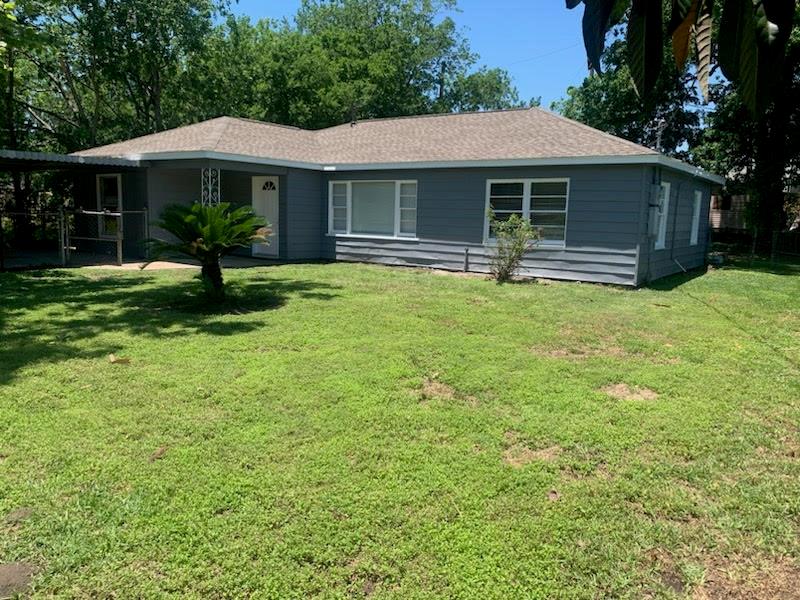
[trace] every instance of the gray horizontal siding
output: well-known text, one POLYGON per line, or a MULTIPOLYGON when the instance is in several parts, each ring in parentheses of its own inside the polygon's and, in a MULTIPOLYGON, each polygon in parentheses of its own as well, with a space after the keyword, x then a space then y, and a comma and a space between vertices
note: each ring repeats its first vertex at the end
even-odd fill
MULTIPOLYGON (((422 266, 452 270, 463 270, 465 250, 469 249, 469 271, 474 272, 489 273, 490 250, 479 244, 462 244, 443 241, 389 240, 346 238, 336 238, 334 259, 345 261, 372 262, 383 264, 411 266, 422 266)), ((527 254, 519 273, 526 276, 632 285, 636 262, 635 251, 614 251, 606 248, 572 249, 558 249, 536 248, 527 254)))
POLYGON ((290 169, 287 176, 287 242, 287 259, 292 260, 310 260, 322 258, 322 241, 324 234, 323 224, 324 204, 328 201, 323 196, 322 174, 318 172, 290 169))
POLYGON ((653 248, 653 238, 647 240, 648 252, 647 263, 648 271, 646 278, 651 281, 662 277, 681 272, 683 267, 688 270, 705 265, 709 231, 708 223, 710 204, 710 185, 703 181, 674 171, 663 169, 661 175, 661 179, 671 184, 671 195, 667 225, 666 248, 658 250, 653 248), (700 225, 697 245, 692 246, 690 243, 694 193, 697 189, 703 192, 703 199, 701 204, 700 225))
POLYGON ((633 285, 636 281, 636 249, 640 239, 640 212, 643 196, 641 168, 636 166, 589 167, 446 169, 412 171, 344 172, 325 174, 323 189, 323 227, 327 229, 327 180, 375 180, 414 179, 418 181, 417 241, 373 240, 337 237, 328 239, 323 245, 323 253, 329 258, 396 264, 429 266, 447 269, 463 268, 464 248, 469 248, 471 269, 488 273, 488 256, 483 244, 487 179, 542 178, 570 178, 570 189, 566 249, 536 249, 526 258, 522 274, 535 276, 633 285))

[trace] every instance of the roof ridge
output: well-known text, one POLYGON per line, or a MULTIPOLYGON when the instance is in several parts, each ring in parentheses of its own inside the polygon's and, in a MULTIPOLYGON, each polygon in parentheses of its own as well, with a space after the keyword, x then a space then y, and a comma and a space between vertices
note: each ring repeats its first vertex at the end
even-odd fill
POLYGON ((590 131, 595 134, 599 134, 612 139, 617 142, 622 142, 634 147, 643 149, 648 151, 648 153, 653 153, 660 154, 657 151, 637 143, 588 125, 579 121, 566 117, 556 112, 539 107, 531 107, 531 110, 535 109, 544 114, 578 127, 582 129, 590 131))
POLYGON ((317 131, 296 126, 277 123, 270 121, 264 121, 257 119, 245 117, 224 116, 219 118, 224 118, 232 120, 263 125, 279 127, 291 130, 299 131, 312 132, 317 131))
POLYGON ((218 128, 218 132, 215 139, 211 142, 210 147, 211 150, 217 150, 221 140, 222 140, 223 136, 228 130, 228 121, 232 118, 225 116, 223 116, 216 119, 216 120, 220 121, 218 128))
MULTIPOLYGON (((435 113, 427 113, 416 115, 402 115, 390 117, 380 117, 365 119, 355 119, 357 124, 362 123, 379 122, 399 120, 404 120, 443 117, 453 117, 488 114, 518 112, 530 110, 535 107, 512 107, 514 108, 484 110, 435 113)), ((324 128, 313 130, 308 130, 316 133, 349 125, 353 122, 346 122, 324 128)))

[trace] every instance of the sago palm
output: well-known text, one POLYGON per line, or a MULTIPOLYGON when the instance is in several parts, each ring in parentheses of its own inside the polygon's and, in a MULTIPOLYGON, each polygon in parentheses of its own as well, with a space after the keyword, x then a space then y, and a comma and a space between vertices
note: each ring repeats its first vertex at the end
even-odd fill
POLYGON ((239 248, 248 247, 253 243, 266 244, 271 231, 265 219, 256 215, 250 207, 244 206, 231 210, 230 203, 222 203, 215 205, 205 205, 197 203, 190 205, 170 205, 164 209, 156 226, 178 238, 176 242, 156 239, 152 241, 152 255, 156 258, 168 253, 180 253, 198 261, 201 265, 201 277, 207 293, 216 300, 222 300, 224 296, 224 283, 221 265, 221 258, 239 248))

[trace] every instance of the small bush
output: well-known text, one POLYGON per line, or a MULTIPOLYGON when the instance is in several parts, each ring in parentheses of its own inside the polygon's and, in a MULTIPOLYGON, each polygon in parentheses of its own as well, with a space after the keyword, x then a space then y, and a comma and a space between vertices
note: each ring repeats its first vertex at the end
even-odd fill
POLYGON ((490 227, 496 242, 491 254, 490 263, 491 272, 498 283, 503 283, 511 280, 519 268, 526 252, 527 252, 538 242, 539 236, 535 227, 528 221, 516 214, 512 214, 508 219, 503 221, 497 220, 494 214, 490 212, 490 227))

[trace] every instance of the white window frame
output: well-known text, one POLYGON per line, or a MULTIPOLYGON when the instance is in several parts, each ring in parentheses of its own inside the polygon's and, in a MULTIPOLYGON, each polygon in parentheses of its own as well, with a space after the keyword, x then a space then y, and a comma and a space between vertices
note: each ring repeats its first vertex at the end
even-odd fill
POLYGON ((658 221, 657 234, 654 244, 654 250, 662 250, 666 248, 666 238, 669 210, 671 191, 671 186, 670 182, 661 182, 659 190, 659 194, 658 203, 656 208, 658 221))
MULTIPOLYGON (((567 239, 570 197, 570 178, 510 178, 508 179, 487 179, 486 183, 483 239, 485 245, 495 244, 496 240, 490 237, 490 229, 489 214, 491 207, 491 188, 493 184, 514 183, 523 183, 523 191, 522 217, 529 220, 531 213, 565 214, 564 229, 564 241, 552 241, 540 240, 535 247, 558 248, 565 248, 567 239), (564 210, 531 210, 531 191, 535 183, 566 183, 566 201, 564 210)), ((500 211, 504 212, 517 212, 515 211, 500 211)))
POLYGON ((328 210, 328 236, 376 239, 394 239, 417 240, 418 221, 419 185, 417 180, 330 180, 329 185, 328 210), (352 233, 352 187, 354 183, 391 183, 395 184, 394 230, 393 235, 372 234, 352 233), (415 233, 404 233, 400 231, 401 223, 401 190, 403 184, 412 184, 416 185, 415 233), (334 230, 333 191, 335 185, 346 185, 346 199, 347 227, 346 231, 334 230))
POLYGON ((696 246, 699 242, 699 238, 700 220, 702 211, 703 193, 701 190, 695 190, 694 193, 693 208, 691 229, 690 238, 690 246, 696 246))
MULTIPOLYGON (((101 198, 101 179, 107 179, 116 178, 117 182, 118 198, 116 212, 122 212, 123 208, 122 173, 102 173, 96 175, 96 208, 98 212, 104 211, 101 198)), ((108 234, 104 232, 103 216, 97 216, 98 228, 98 237, 112 239, 116 239, 117 234, 108 234)), ((120 227, 120 219, 118 219, 117 226, 120 227)))

